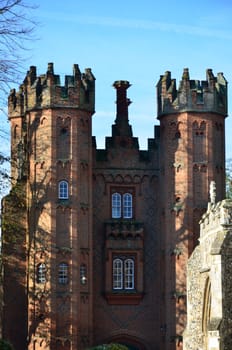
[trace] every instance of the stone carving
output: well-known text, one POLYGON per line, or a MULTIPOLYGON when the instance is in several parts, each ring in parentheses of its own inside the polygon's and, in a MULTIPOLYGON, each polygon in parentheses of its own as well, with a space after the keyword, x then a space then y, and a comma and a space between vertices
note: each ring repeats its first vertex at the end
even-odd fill
POLYGON ((216 202, 216 185, 215 181, 211 181, 210 184, 210 202, 213 204, 217 203, 216 202))

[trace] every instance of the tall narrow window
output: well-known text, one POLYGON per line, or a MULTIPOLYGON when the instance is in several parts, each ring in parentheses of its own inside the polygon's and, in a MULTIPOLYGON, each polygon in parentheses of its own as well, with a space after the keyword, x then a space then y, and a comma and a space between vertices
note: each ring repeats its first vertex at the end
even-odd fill
POLYGON ((118 193, 113 193, 112 196, 112 218, 120 218, 121 216, 121 195, 118 193))
POLYGON ((124 266, 125 284, 125 289, 134 289, 134 261, 131 259, 126 259, 124 262, 124 266))
POLYGON ((206 124, 204 121, 198 124, 196 120, 193 124, 193 161, 196 162, 205 162, 206 160, 206 124))
POLYGON ((58 142, 57 153, 59 159, 68 159, 70 156, 70 137, 68 128, 63 127, 63 128, 60 129, 60 134, 58 135, 57 144, 58 142))
POLYGON ((132 195, 128 193, 124 193, 126 194, 123 194, 123 218, 132 218, 132 195))
POLYGON ((37 278, 37 283, 45 283, 46 281, 46 265, 44 263, 40 263, 37 267, 37 273, 36 280, 37 278))
POLYGON ((113 289, 122 289, 123 287, 123 262, 122 260, 117 258, 118 259, 114 259, 113 264, 113 289))
POLYGON ((68 199, 69 195, 68 190, 68 182, 63 180, 64 181, 60 181, 59 183, 58 190, 58 198, 61 199, 68 199))
POLYGON ((68 282, 68 264, 64 263, 60 263, 62 264, 59 264, 58 275, 58 280, 59 284, 67 284, 68 282))
POLYGON ((57 159, 64 160, 70 159, 71 155, 71 135, 70 137, 71 131, 71 122, 72 122, 70 117, 58 116, 60 117, 57 117, 56 140, 56 147, 57 159))
POLYGON ((80 267, 80 281, 82 285, 85 285, 87 282, 87 269, 85 264, 81 264, 80 267))

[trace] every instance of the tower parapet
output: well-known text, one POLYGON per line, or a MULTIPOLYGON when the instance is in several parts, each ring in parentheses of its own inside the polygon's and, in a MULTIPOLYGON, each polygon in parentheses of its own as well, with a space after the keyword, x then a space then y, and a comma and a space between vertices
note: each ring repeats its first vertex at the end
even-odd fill
POLYGON ((176 87, 176 80, 171 78, 171 72, 167 71, 163 76, 162 74, 157 85, 158 109, 158 118, 164 114, 168 114, 184 112, 213 112, 227 115, 227 82, 222 73, 218 73, 216 78, 214 75, 212 69, 206 69, 206 80, 202 81, 190 79, 188 68, 185 68, 178 89, 176 87))
POLYGON ((22 115, 29 110, 35 109, 63 107, 73 107, 88 110, 94 113, 95 105, 95 78, 90 68, 85 69, 85 73, 81 73, 78 65, 74 63, 73 70, 73 75, 65 75, 65 81, 64 86, 61 86, 59 75, 54 74, 53 63, 48 63, 48 68, 46 74, 37 76, 36 68, 35 66, 31 66, 18 92, 14 89, 11 90, 9 97, 9 103, 8 105, 10 118, 11 117, 22 115))

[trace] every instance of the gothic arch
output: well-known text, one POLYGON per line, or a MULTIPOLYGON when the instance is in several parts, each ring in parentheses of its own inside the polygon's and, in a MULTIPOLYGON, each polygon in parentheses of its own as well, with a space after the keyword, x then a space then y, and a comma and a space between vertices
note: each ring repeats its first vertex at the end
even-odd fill
POLYGON ((14 127, 13 134, 13 138, 15 139, 19 138, 20 134, 20 128, 18 124, 17 123, 14 127))
POLYGON ((133 179, 133 183, 136 183, 134 184, 139 183, 141 182, 141 177, 138 175, 134 175, 133 179))
POLYGON ((126 334, 121 334, 123 335, 118 335, 111 338, 109 342, 119 343, 128 347, 129 350, 146 350, 146 348, 145 346, 137 337, 126 334))
POLYGON ((122 176, 118 174, 119 175, 116 175, 115 179, 115 183, 123 183, 123 177, 122 176))
POLYGON ((47 118, 46 117, 42 117, 40 123, 40 125, 46 125, 47 122, 47 118))
POLYGON ((131 175, 126 175, 124 178, 124 182, 127 183, 132 183, 133 182, 132 179, 131 175))
POLYGON ((198 129, 198 122, 195 120, 193 123, 193 129, 196 130, 198 129))
POLYGON ((202 130, 206 130, 206 122, 204 121, 203 120, 200 124, 200 129, 202 130))
MULTIPOLYGON (((104 179, 105 182, 109 183, 113 183, 114 182, 114 178, 112 174, 107 174, 105 178, 104 179)), ((103 177, 105 176, 103 175, 102 175, 103 177)))

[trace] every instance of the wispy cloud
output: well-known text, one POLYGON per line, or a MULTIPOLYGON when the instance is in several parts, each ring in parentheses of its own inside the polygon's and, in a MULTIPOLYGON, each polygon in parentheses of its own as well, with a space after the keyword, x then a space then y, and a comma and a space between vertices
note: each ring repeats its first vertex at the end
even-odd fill
POLYGON ((232 40, 232 34, 229 32, 223 30, 204 27, 205 26, 191 26, 189 25, 172 23, 143 20, 123 19, 107 17, 85 17, 79 18, 78 16, 77 20, 84 24, 84 23, 93 25, 118 27, 136 29, 158 31, 169 32, 182 33, 190 35, 210 37, 232 40))
POLYGON ((85 25, 92 25, 97 26, 125 28, 143 30, 152 31, 173 32, 171 33, 184 34, 205 37, 211 37, 215 38, 231 40, 232 38, 232 33, 228 31, 216 28, 212 28, 201 25, 192 25, 172 23, 156 21, 145 20, 139 19, 126 19, 111 17, 89 16, 84 16, 72 14, 67 14, 55 13, 51 14, 46 13, 45 17, 53 18, 55 20, 75 23, 79 23, 85 25))

